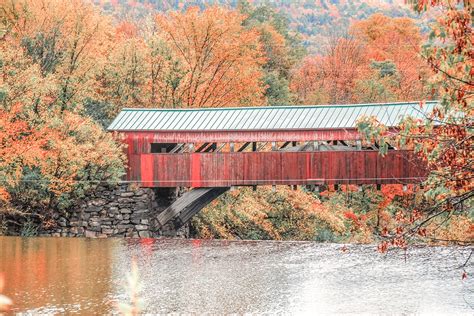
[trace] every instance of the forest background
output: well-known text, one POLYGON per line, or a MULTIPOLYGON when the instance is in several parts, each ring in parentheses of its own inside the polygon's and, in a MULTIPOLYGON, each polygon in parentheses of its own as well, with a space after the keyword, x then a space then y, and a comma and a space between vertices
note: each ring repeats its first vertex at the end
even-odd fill
POLYGON ((123 172, 125 159, 120 146, 104 129, 123 107, 204 107, 392 102, 437 99, 441 104, 426 121, 403 121, 400 133, 390 134, 372 118, 362 118, 359 127, 368 139, 396 143, 414 149, 433 171, 424 186, 383 185, 380 191, 372 186, 330 186, 322 193, 279 187, 275 193, 268 186, 254 190, 243 188, 229 192, 198 214, 192 221, 192 236, 202 238, 307 240, 339 242, 380 242, 382 251, 390 245, 404 247, 408 241, 473 243, 474 237, 472 142, 473 93, 472 4, 468 1, 304 1, 172 1, 0 0, 0 211, 15 217, 22 233, 32 233, 32 226, 56 225, 51 217, 52 209, 67 213, 86 192, 101 182, 118 182, 123 172), (433 122, 442 122, 442 128, 433 128, 433 122))

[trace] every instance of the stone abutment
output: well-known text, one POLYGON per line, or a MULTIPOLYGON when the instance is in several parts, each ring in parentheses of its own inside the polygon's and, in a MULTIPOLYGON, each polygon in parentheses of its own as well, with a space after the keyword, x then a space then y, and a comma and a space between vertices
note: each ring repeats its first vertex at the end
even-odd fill
POLYGON ((125 184, 121 184, 113 187, 107 186, 100 186, 81 200, 76 207, 71 208, 66 212, 58 213, 53 216, 55 226, 39 232, 39 236, 76 237, 139 237, 143 238, 164 236, 171 237, 189 237, 189 224, 177 230, 169 226, 159 228, 153 227, 154 218, 163 211, 183 192, 176 188, 162 188, 158 189, 138 188, 125 184))

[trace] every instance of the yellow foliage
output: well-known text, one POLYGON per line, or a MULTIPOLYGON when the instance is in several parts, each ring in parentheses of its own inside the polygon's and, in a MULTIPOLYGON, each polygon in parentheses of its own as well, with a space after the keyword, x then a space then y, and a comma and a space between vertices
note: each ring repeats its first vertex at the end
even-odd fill
POLYGON ((343 213, 337 210, 332 210, 321 203, 313 194, 299 190, 292 190, 285 187, 279 187, 274 193, 271 187, 260 187, 255 191, 249 188, 241 188, 231 191, 218 200, 217 204, 214 203, 203 210, 198 216, 193 219, 193 225, 200 238, 253 239, 298 240, 314 240, 321 230, 328 230, 335 236, 342 236, 345 232, 343 213))
POLYGON ((435 241, 449 241, 465 243, 469 244, 474 242, 474 223, 473 219, 468 216, 464 215, 452 215, 449 221, 446 222, 442 219, 438 219, 431 222, 427 227, 427 235, 435 241))

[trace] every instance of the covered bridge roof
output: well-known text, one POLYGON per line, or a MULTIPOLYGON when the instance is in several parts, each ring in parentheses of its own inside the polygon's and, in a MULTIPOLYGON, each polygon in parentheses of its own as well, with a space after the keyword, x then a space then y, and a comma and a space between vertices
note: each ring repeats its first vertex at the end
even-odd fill
POLYGON ((356 128, 356 120, 362 116, 375 116, 382 123, 387 126, 397 126, 401 119, 408 115, 417 118, 421 118, 432 110, 436 103, 435 101, 428 101, 420 108, 419 102, 389 103, 342 105, 294 106, 278 106, 188 109, 123 109, 107 129, 111 131, 219 131, 298 130, 345 129, 356 128))

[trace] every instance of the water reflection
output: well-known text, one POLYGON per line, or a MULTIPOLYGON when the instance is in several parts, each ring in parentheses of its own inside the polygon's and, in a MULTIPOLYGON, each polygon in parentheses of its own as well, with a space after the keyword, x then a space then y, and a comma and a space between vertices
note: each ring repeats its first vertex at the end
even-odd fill
POLYGON ((15 310, 31 309, 32 312, 43 313, 54 311, 93 311, 98 305, 107 308, 107 296, 111 289, 110 281, 112 273, 110 263, 113 249, 110 242, 104 243, 99 240, 55 238, 26 238, 0 237, 0 271, 5 272, 5 294, 14 301, 15 310))
MULTIPOLYGON (((419 313, 423 314, 444 313, 468 314, 473 312, 469 304, 474 305, 474 283, 472 278, 462 281, 460 271, 455 269, 466 257, 470 249, 456 248, 411 248, 407 254, 400 252, 382 255, 374 251, 374 246, 349 246, 349 252, 343 253, 338 245, 297 242, 237 242, 192 240, 118 239, 97 240, 49 238, 27 238, 0 237, 0 271, 6 271, 7 295, 14 299, 16 311, 45 312, 78 312, 85 314, 113 312, 115 302, 128 299, 122 286, 133 258, 137 261, 142 283, 141 296, 145 303, 145 312, 178 313, 301 313, 314 314, 369 313, 382 314, 419 313)), ((472 263, 467 269, 472 276, 472 263)))

